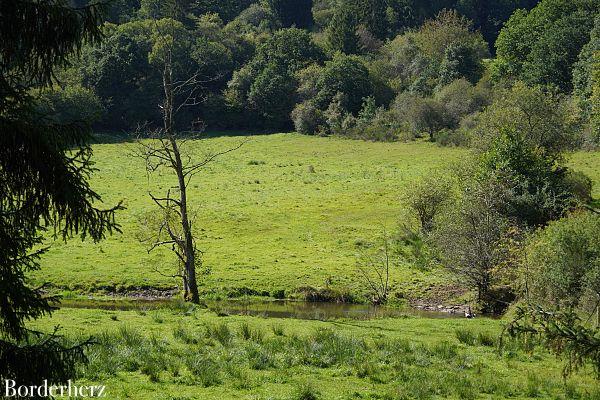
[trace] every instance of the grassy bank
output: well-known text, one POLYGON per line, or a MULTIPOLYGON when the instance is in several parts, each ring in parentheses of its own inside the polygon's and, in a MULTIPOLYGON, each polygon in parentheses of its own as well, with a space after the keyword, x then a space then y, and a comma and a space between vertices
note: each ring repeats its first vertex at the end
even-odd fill
MULTIPOLYGON (((303 136, 295 134, 252 136, 241 149, 226 156, 211 165, 192 182, 189 191, 192 207, 197 210, 195 230, 199 246, 205 253, 204 264, 213 271, 202 283, 202 292, 231 296, 242 294, 288 296, 298 288, 329 286, 340 292, 358 292, 361 288, 355 267, 357 249, 374 241, 381 233, 383 224, 393 231, 404 210, 400 194, 415 178, 463 159, 466 153, 464 149, 441 148, 429 143, 378 143, 303 136)), ((96 245, 75 240, 65 244, 57 241, 43 260, 43 269, 33 276, 36 283, 49 282, 59 289, 88 292, 130 290, 140 288, 172 289, 178 282, 161 274, 172 274, 173 256, 166 249, 147 255, 145 244, 139 243, 138 217, 155 209, 147 192, 163 193, 173 182, 166 176, 156 176, 149 183, 142 161, 132 156, 133 144, 124 142, 94 145, 94 158, 98 171, 90 181, 110 206, 122 199, 127 207, 118 217, 123 231, 96 245)), ((437 295, 449 280, 443 270, 424 270, 404 266, 392 272, 392 284, 401 297, 424 297, 437 295)), ((598 182, 600 178, 600 153, 576 153, 571 163, 598 182)), ((208 149, 223 149, 239 143, 240 137, 215 137, 192 143, 192 156, 199 156, 208 149)))
POLYGON ((447 319, 407 318, 364 321, 343 320, 331 322, 256 318, 235 316, 219 317, 207 311, 181 308, 173 310, 133 311, 114 311, 62 309, 52 317, 36 321, 31 327, 48 330, 55 325, 62 325, 62 332, 73 338, 94 335, 100 344, 89 348, 90 364, 82 370, 80 382, 105 383, 110 399, 299 399, 419 399, 440 398, 463 399, 489 398, 600 399, 600 392, 590 376, 579 373, 563 381, 561 362, 537 348, 527 349, 509 343, 502 355, 496 350, 502 321, 487 319, 447 319))

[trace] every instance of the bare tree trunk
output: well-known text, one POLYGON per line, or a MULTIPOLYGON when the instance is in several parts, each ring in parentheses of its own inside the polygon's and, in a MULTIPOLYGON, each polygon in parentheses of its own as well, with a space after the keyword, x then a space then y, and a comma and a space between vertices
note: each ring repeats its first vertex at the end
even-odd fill
POLYGON ((189 218, 187 202, 187 190, 179 148, 174 136, 171 136, 171 142, 176 164, 176 172, 178 180, 178 184, 180 193, 180 200, 179 204, 181 219, 182 230, 184 236, 183 240, 185 264, 184 267, 184 272, 187 282, 189 300, 194 303, 199 303, 199 296, 196 277, 196 251, 192 233, 192 227, 189 218))
POLYGON ((184 299, 196 303, 200 302, 196 271, 202 261, 193 236, 193 217, 190 213, 187 192, 187 187, 192 177, 200 172, 202 168, 220 156, 239 149, 244 143, 222 151, 208 152, 202 160, 185 153, 184 143, 191 137, 181 138, 176 131, 175 118, 183 107, 201 104, 197 92, 201 83, 197 73, 184 80, 174 80, 174 75, 171 49, 168 49, 161 59, 164 99, 162 107, 163 128, 154 133, 150 143, 138 142, 142 150, 138 155, 145 159, 147 171, 150 173, 163 168, 167 169, 177 177, 177 185, 173 188, 169 188, 165 196, 155 196, 149 192, 150 196, 160 209, 162 214, 153 228, 151 237, 142 240, 150 243, 149 252, 160 246, 169 246, 176 255, 179 267, 177 273, 169 277, 181 279, 183 283, 184 299), (170 191, 175 188, 180 194, 174 197, 170 191))
POLYGON ((192 227, 189 217, 187 199, 187 189, 183 164, 176 136, 173 118, 175 98, 173 84, 171 54, 169 53, 165 65, 163 73, 163 83, 165 95, 165 100, 163 112, 164 116, 164 128, 170 144, 173 155, 173 166, 177 176, 179 193, 179 205, 181 224, 183 239, 180 245, 182 247, 184 268, 183 274, 184 278, 184 290, 186 299, 194 303, 199 303, 199 295, 196 276, 196 250, 193 238, 192 227))

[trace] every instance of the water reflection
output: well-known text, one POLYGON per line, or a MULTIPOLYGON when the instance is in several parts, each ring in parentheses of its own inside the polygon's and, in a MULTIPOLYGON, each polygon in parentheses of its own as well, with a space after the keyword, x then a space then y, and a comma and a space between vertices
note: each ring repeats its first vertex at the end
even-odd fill
MULTIPOLYGON (((311 302, 284 300, 262 301, 254 300, 220 300, 206 301, 204 306, 220 315, 243 315, 267 318, 290 318, 314 320, 352 319, 363 320, 382 318, 400 318, 410 316, 419 316, 429 318, 451 318, 462 317, 461 314, 445 312, 423 310, 410 307, 396 308, 358 304, 311 302)), ((84 299, 62 299, 60 306, 68 308, 83 308, 113 310, 148 310, 165 308, 178 309, 189 307, 189 305, 173 299, 116 299, 112 300, 84 299)))

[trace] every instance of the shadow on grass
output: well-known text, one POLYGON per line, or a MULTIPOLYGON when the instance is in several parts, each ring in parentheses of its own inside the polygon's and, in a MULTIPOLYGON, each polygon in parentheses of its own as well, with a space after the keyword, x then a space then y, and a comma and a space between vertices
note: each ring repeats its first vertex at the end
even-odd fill
MULTIPOLYGON (((138 135, 133 133, 124 131, 102 132, 94 132, 92 142, 94 144, 107 144, 130 143, 134 142, 138 137, 138 135)), ((207 139, 223 137, 239 137, 250 136, 269 135, 279 133, 288 133, 290 132, 273 131, 259 130, 261 131, 247 130, 216 130, 214 131, 208 131, 198 134, 192 134, 198 136, 199 139, 207 139)), ((186 137, 186 135, 182 133, 182 137, 186 137)))

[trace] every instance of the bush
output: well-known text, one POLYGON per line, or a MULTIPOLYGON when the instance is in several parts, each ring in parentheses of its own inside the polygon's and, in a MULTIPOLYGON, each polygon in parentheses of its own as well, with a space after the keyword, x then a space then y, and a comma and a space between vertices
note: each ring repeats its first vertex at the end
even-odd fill
POLYGON ((393 107, 396 114, 401 116, 402 120, 406 123, 415 136, 420 136, 426 132, 432 142, 435 138, 435 134, 441 130, 452 126, 452 121, 442 103, 435 99, 431 98, 426 98, 407 93, 401 93, 394 102, 393 107))
POLYGON ((317 132, 324 123, 323 112, 317 108, 312 101, 306 101, 299 104, 293 110, 291 115, 296 131, 303 134, 313 134, 317 132))
POLYGON ((435 142, 440 146, 453 147, 466 147, 470 145, 471 141, 471 137, 469 133, 465 130, 461 129, 453 130, 447 129, 443 129, 436 133, 434 137, 435 142))
POLYGON ((589 203, 593 200, 592 193, 593 186, 593 182, 588 176, 581 172, 573 171, 569 171, 565 177, 565 183, 567 187, 569 192, 574 194, 579 201, 585 204, 589 203))
POLYGON ((490 97, 489 90, 483 85, 475 87, 465 79, 457 79, 446 85, 439 88, 434 96, 445 108, 452 128, 458 127, 462 119, 468 115, 481 110, 489 103, 490 97))
POLYGON ((536 300, 542 304, 549 304, 553 306, 576 307, 586 309, 591 312, 598 301, 597 297, 600 292, 600 243, 598 239, 600 235, 600 215, 589 213, 580 213, 551 223, 544 229, 537 232, 527 244, 525 262, 527 267, 523 272, 523 279, 527 281, 532 300, 536 300))
POLYGON ((421 178, 412 184, 404 196, 404 200, 418 219, 422 232, 427 234, 433 230, 435 218, 438 214, 451 198, 451 186, 448 178, 437 174, 430 174, 421 178))
POLYGON ((42 91, 38 99, 38 104, 41 112, 58 123, 64 124, 80 122, 88 124, 92 124, 101 118, 104 110, 100 100, 92 90, 79 86, 68 86, 63 88, 57 87, 47 91, 42 91))

